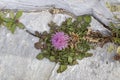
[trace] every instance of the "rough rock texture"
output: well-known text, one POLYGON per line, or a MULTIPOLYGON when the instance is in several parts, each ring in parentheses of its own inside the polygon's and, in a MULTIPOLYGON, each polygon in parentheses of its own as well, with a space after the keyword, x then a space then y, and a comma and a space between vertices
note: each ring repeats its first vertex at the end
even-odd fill
MULTIPOLYGON (((40 61, 35 58, 36 56, 40 51, 41 50, 37 50, 34 48, 34 44, 38 39, 34 37, 29 34, 24 30, 21 30, 17 29, 15 33, 16 34, 11 34, 4 26, 0 27, 0 80, 120 80, 120 62, 118 61, 114 61, 112 58, 112 57, 116 52, 115 53, 116 47, 117 46, 111 43, 106 44, 103 48, 97 47, 96 49, 92 50, 89 51, 94 54, 93 56, 88 58, 84 58, 83 60, 78 60, 79 64, 74 66, 69 66, 69 68, 64 72, 60 74, 57 74, 56 71, 59 65, 54 63, 52 63, 48 60, 46 59, 40 60, 40 61), (114 51, 110 52, 108 51, 109 46, 114 46, 114 51)), ((34 32, 36 30, 43 32, 44 30, 49 31, 49 29, 47 25, 48 22, 52 20, 60 25, 61 21, 62 21, 71 16, 59 14, 55 15, 51 15, 49 12, 43 11, 44 12, 34 13, 24 13, 20 20, 21 21, 25 24, 27 30, 29 30, 32 32, 34 32)), ((99 30, 104 33, 105 35, 107 30, 103 28, 103 26, 94 19, 93 19, 91 23, 92 28, 95 30, 99 30)), ((8 1, 10 0, 1 0, 0 4, 4 4, 5 2, 6 1, 7 3, 12 2, 16 2, 18 5, 17 1, 19 1, 21 5, 22 4, 21 0, 14 0, 8 1)), ((37 2, 30 1, 30 3, 32 2, 37 4, 37 2)), ((26 5, 25 2, 24 5, 26 5)), ((10 5, 9 3, 8 7, 10 5)), ((35 0, 37 1, 39 0, 35 0)), ((71 1, 73 0, 69 0, 71 1)))
POLYGON ((113 21, 113 16, 111 12, 107 9, 105 5, 104 0, 36 0, 32 1, 28 0, 1 0, 0 3, 0 8, 7 9, 21 9, 25 11, 35 11, 46 10, 47 7, 47 9, 51 8, 50 9, 54 7, 59 8, 61 8, 67 11, 76 16, 80 15, 89 14, 93 15, 95 17, 105 24, 108 25, 108 24, 112 19, 113 21))
POLYGON ((36 56, 40 51, 37 51, 34 47, 33 43, 36 42, 37 39, 25 32, 26 31, 21 30, 17 30, 14 35, 10 33, 7 29, 2 27, 1 29, 0 27, 0 80, 48 80, 48 79, 51 74, 53 67, 54 69, 55 64, 50 62, 49 61, 45 59, 40 61, 35 58, 36 56))

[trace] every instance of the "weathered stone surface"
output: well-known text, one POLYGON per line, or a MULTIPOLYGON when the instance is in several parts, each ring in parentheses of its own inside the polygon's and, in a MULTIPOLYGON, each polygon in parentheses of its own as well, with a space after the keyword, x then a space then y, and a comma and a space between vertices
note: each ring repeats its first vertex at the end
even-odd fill
POLYGON ((49 61, 45 59, 40 61, 35 58, 36 56, 40 51, 37 51, 34 47, 34 41, 35 43, 38 39, 30 35, 26 32, 23 30, 18 30, 14 33, 16 34, 11 34, 7 29, 2 27, 1 29, 0 27, 0 80, 48 80, 50 75, 51 75, 52 69, 54 68, 55 64, 50 62, 49 61))
POLYGON ((25 26, 27 30, 29 30, 33 32, 36 31, 43 32, 44 31, 48 31, 49 29, 48 24, 51 20, 52 21, 53 16, 47 11, 41 11, 43 12, 33 13, 24 13, 20 20, 25 26))
MULTIPOLYGON (((64 72, 60 74, 57 74, 56 71, 59 65, 54 63, 51 63, 48 59, 44 59, 40 61, 35 58, 36 56, 40 51, 39 51, 34 48, 34 44, 38 39, 34 37, 29 34, 24 30, 19 30, 18 28, 15 34, 11 34, 6 28, 2 27, 0 29, 0 80, 119 80, 120 78, 120 62, 116 61, 113 61, 112 56, 117 52, 113 51, 109 53, 108 48, 110 45, 114 45, 110 43, 105 45, 103 48, 98 47, 94 50, 89 50, 94 54, 92 57, 83 59, 84 60, 79 61, 78 60, 79 64, 74 66, 69 66, 69 68, 64 72)), ((38 13, 24 13, 20 20, 25 24, 26 28, 32 32, 36 30, 40 31, 38 32, 42 32, 45 30, 49 30, 47 23, 52 20, 57 23, 59 24, 67 18, 69 17, 68 15, 64 16, 66 15, 58 14, 53 16, 48 12, 42 12, 38 13)), ((23 8, 21 9, 26 9, 31 8, 32 10, 34 5, 34 9, 39 8, 35 7, 35 5, 39 6, 47 4, 51 4, 54 2, 47 0, 36 0, 32 1, 28 0, 1 0, 0 3, 0 7, 4 7, 4 5, 8 8, 13 8, 17 9, 23 8), (38 3, 40 2, 38 1, 44 1, 42 2, 38 3), (13 6, 13 3, 17 3, 15 4, 13 6), (49 1, 46 3, 44 2, 49 1), (22 2, 26 1, 25 2, 25 3, 22 2)), ((109 16, 106 11, 105 15, 104 13, 106 9, 106 8, 102 11, 101 7, 97 9, 97 6, 100 7, 100 4, 95 6, 92 2, 93 1, 83 0, 71 0, 67 1, 63 0, 64 1, 68 4, 67 7, 60 5, 66 9, 70 8, 71 11, 74 10, 73 12, 78 14, 80 9, 84 8, 89 10, 91 6, 94 8, 95 12, 97 11, 99 13, 103 13, 104 17, 100 18, 103 20, 107 18, 105 17, 110 17, 111 19, 111 12, 109 16), (83 8, 77 9, 81 6, 77 5, 76 7, 75 3, 79 4, 79 3, 83 2, 86 1, 87 3, 91 2, 90 6, 88 5, 87 4, 86 8, 85 7, 85 3, 83 8)), ((106 34, 106 30, 104 29, 102 25, 93 19, 92 23, 91 24, 93 29, 95 30, 99 30, 105 34, 106 34)), ((63 3, 65 2, 61 3, 60 4, 65 4, 63 3)), ((57 0, 59 1, 61 2, 61 0, 57 0)), ((115 50, 116 50, 116 46, 115 46, 115 50)), ((93 0, 94 3, 95 0, 93 0)), ((60 3, 56 4, 59 6, 58 4, 60 3)), ((99 14, 96 15, 99 16, 99 14)))
POLYGON ((9 9, 20 9, 30 12, 28 11, 40 10, 44 10, 45 8, 49 9, 50 8, 56 7, 57 8, 61 8, 67 11, 68 12, 69 12, 76 16, 80 15, 89 14, 93 15, 95 17, 105 24, 108 25, 108 24, 113 18, 113 16, 111 12, 107 9, 105 5, 104 0, 36 0, 32 1, 28 0, 1 0, 0 3, 0 8, 9 9))

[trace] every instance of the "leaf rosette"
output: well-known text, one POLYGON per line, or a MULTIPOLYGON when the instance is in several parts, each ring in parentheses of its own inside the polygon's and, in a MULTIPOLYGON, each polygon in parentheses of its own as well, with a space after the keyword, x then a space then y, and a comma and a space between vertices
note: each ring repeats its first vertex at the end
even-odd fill
POLYGON ((91 25, 89 25, 91 21, 91 16, 85 15, 81 16, 80 16, 75 20, 73 22, 72 18, 69 18, 64 21, 60 26, 57 25, 53 22, 51 22, 48 24, 50 28, 50 32, 49 33, 45 31, 46 32, 41 33, 37 32, 35 34, 39 37, 39 41, 35 43, 35 48, 37 49, 41 49, 41 52, 38 54, 36 58, 40 60, 44 58, 48 58, 51 61, 57 63, 61 64, 60 65, 57 71, 59 73, 60 73, 66 70, 68 65, 73 65, 78 64, 77 59, 81 60, 82 59, 86 57, 89 57, 93 55, 91 53, 87 53, 88 49, 89 51, 91 47, 87 40, 86 40, 83 38, 86 34, 88 29, 86 28, 91 25))

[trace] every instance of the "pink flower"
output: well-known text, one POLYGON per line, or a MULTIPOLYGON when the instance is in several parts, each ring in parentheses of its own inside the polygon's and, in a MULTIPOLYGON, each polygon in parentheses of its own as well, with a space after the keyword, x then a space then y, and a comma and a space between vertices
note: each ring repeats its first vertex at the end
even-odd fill
POLYGON ((51 41, 52 41, 52 44, 56 49, 61 50, 67 47, 68 46, 69 36, 63 32, 55 32, 57 33, 53 34, 51 41))

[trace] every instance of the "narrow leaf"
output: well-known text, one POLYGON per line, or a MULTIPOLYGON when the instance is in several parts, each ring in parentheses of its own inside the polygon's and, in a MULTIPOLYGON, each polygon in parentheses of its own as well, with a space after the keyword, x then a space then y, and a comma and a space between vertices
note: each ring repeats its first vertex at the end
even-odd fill
POLYGON ((19 11, 16 13, 15 20, 20 18, 22 16, 23 12, 21 11, 19 11))
POLYGON ((44 57, 42 53, 40 53, 35 57, 40 60, 44 58, 44 57))
POLYGON ((68 57, 68 62, 71 63, 72 63, 73 60, 71 56, 68 57))
POLYGON ((13 24, 10 29, 11 32, 14 33, 16 29, 16 25, 14 24, 13 24))
POLYGON ((85 53, 85 57, 90 57, 94 54, 89 53, 85 53))
POLYGON ((23 24, 19 22, 18 24, 17 22, 17 26, 21 29, 24 29, 25 28, 24 24, 23 24))
POLYGON ((77 59, 81 60, 82 59, 86 56, 82 53, 80 53, 77 57, 77 59))
POLYGON ((10 14, 10 18, 14 19, 14 15, 15 16, 13 11, 10 11, 9 16, 10 14))
POLYGON ((67 65, 60 65, 57 71, 59 73, 60 73, 66 70, 67 69, 67 65))

